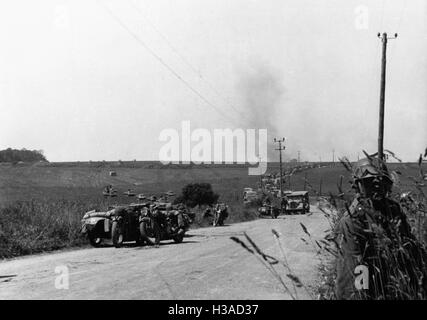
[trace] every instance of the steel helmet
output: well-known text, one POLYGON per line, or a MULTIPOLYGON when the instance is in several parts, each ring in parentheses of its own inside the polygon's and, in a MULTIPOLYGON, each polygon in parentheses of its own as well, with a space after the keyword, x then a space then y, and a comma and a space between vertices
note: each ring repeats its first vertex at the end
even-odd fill
POLYGON ((363 158, 357 162, 353 173, 355 181, 370 178, 386 178, 392 184, 392 180, 389 175, 387 167, 384 163, 379 163, 378 159, 374 158, 373 159, 363 158))

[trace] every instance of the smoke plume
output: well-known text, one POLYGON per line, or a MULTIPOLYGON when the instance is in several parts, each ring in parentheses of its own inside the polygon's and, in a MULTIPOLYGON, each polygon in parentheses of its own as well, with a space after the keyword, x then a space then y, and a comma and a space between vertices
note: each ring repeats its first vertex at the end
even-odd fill
POLYGON ((239 75, 239 80, 237 88, 240 95, 241 101, 240 105, 243 106, 243 114, 239 126, 243 128, 268 129, 268 161, 278 161, 278 151, 273 150, 277 147, 273 142, 273 137, 283 137, 278 125, 278 112, 285 90, 281 76, 270 67, 263 65, 257 65, 256 67, 246 70, 239 75))

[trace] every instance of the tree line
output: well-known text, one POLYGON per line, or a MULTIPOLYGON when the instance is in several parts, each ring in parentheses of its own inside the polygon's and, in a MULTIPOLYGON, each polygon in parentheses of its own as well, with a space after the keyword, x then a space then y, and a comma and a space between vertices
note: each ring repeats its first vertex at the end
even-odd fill
POLYGON ((47 160, 43 154, 43 150, 28 150, 24 148, 20 150, 16 149, 9 148, 4 150, 0 150, 0 162, 11 162, 13 163, 22 161, 23 162, 28 162, 47 161, 47 160))

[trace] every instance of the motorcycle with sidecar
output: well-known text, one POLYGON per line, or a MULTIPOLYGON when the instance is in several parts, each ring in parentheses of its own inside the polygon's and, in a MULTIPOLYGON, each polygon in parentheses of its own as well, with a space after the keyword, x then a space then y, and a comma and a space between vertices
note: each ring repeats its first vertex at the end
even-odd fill
POLYGON ((113 209, 105 212, 99 212, 95 210, 91 210, 93 211, 86 212, 81 220, 82 224, 81 233, 87 235, 88 238, 91 245, 95 247, 99 247, 102 243, 104 239, 111 239, 111 233, 112 221, 111 216, 113 209))
POLYGON ((135 241, 137 245, 143 245, 143 238, 140 233, 139 226, 142 219, 142 214, 147 207, 147 204, 143 203, 139 203, 137 204, 132 204, 125 206, 121 206, 114 209, 111 213, 111 218, 112 222, 111 229, 111 238, 114 246, 117 248, 122 246, 124 242, 135 241))
POLYGON ((141 237, 142 244, 145 243, 150 245, 154 244, 158 245, 163 240, 173 240, 177 243, 182 242, 186 231, 188 231, 189 227, 192 222, 191 214, 188 214, 184 208, 175 208, 169 203, 158 203, 149 208, 144 209, 141 213, 141 217, 139 227, 139 233, 141 237))

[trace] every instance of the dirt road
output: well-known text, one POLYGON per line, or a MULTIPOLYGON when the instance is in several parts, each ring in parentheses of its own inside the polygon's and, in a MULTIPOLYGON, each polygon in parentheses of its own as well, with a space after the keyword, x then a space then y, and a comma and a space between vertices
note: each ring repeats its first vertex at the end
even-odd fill
MULTIPOLYGON (((305 236, 299 222, 304 224, 315 239, 322 238, 329 225, 322 213, 312 206, 311 214, 280 217, 276 219, 264 219, 221 227, 190 230, 183 243, 166 242, 158 248, 129 246, 117 249, 113 247, 92 248, 31 256, 0 262, 0 299, 291 299, 290 295, 286 293, 278 282, 256 258, 230 239, 231 235, 242 238, 244 230, 267 254, 277 257, 282 257, 271 231, 272 227, 281 233, 282 241, 291 270, 308 286, 313 286, 317 280, 319 259, 313 246, 305 244, 300 238, 305 236), (68 271, 68 290, 66 288, 68 271)), ((310 296, 304 289, 298 289, 298 299, 310 299, 310 296)), ((286 278, 284 269, 279 266, 278 271, 286 278)), ((290 280, 286 279, 287 286, 291 286, 290 280)))

